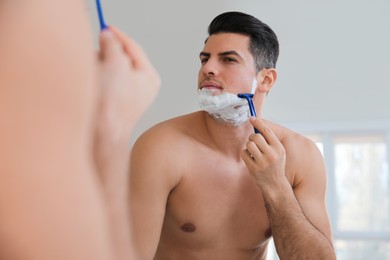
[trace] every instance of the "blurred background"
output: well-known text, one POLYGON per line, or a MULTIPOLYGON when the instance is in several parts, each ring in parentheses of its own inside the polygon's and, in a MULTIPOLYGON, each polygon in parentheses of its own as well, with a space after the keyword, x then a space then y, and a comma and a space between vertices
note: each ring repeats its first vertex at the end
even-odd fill
MULTIPOLYGON (((125 1, 101 0, 107 23, 118 27, 141 44, 162 77, 162 87, 155 102, 140 121, 133 137, 133 143, 143 131, 163 120, 198 110, 196 95, 198 71, 200 67, 198 56, 207 35, 207 26, 214 17, 225 11, 242 11, 253 15, 269 25, 278 36, 281 50, 277 66, 278 79, 265 104, 264 118, 279 123, 305 135, 314 140, 322 152, 327 165, 328 177, 327 205, 332 224, 334 240, 338 259, 390 259, 390 176, 389 172, 390 152, 390 51, 390 0, 334 0, 322 1, 298 0, 294 1, 248 0, 203 0, 191 1, 169 0, 161 1, 142 0, 125 1)), ((87 0, 96 37, 99 29, 94 0, 87 0)), ((278 259, 271 242, 268 259, 278 259)))

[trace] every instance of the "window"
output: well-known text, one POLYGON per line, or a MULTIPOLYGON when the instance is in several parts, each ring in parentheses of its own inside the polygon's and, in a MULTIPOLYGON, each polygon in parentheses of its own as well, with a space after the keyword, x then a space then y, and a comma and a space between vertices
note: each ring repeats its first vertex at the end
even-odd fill
POLYGON ((387 156, 385 139, 381 135, 371 136, 339 137, 335 138, 334 148, 335 150, 335 174, 338 214, 336 224, 338 232, 390 232, 390 203, 389 174, 387 162, 387 156))
MULTIPOLYGON (((361 259, 379 260, 390 259, 390 174, 389 170, 390 156, 390 124, 369 124, 365 123, 351 126, 316 126, 293 129, 304 134, 315 142, 322 153, 327 167, 328 179, 327 206, 332 226, 335 247, 338 260, 361 259)), ((270 259, 278 259, 274 252, 274 247, 270 246, 270 259)))

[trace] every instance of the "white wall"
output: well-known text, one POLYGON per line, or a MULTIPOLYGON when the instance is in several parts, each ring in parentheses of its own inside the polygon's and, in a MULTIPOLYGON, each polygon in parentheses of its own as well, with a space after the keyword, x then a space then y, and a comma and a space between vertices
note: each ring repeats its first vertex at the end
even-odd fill
MULTIPOLYGON (((269 95, 265 109, 265 117, 282 123, 311 122, 364 122, 372 120, 390 120, 390 47, 390 0, 332 0, 324 1, 298 0, 294 1, 284 0, 277 1, 243 0, 202 0, 192 1, 176 0, 154 1, 148 0, 118 1, 102 0, 107 23, 115 25, 140 42, 161 74, 163 85, 155 102, 140 122, 136 130, 134 138, 149 127, 158 122, 172 117, 197 110, 196 96, 197 76, 199 65, 198 55, 207 35, 207 26, 214 17, 224 11, 236 10, 250 13, 269 24, 279 37, 281 51, 277 68, 279 72, 278 81, 269 95)), ((94 0, 89 0, 90 10, 96 34, 98 30, 94 0)))

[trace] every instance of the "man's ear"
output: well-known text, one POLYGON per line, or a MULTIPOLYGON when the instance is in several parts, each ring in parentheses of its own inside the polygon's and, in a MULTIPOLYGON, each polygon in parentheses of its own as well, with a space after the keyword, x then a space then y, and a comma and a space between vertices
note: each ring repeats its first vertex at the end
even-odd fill
POLYGON ((267 68, 263 69, 258 73, 256 78, 258 82, 258 91, 261 93, 267 93, 270 91, 274 84, 277 78, 277 73, 275 69, 273 68, 265 69, 267 68))

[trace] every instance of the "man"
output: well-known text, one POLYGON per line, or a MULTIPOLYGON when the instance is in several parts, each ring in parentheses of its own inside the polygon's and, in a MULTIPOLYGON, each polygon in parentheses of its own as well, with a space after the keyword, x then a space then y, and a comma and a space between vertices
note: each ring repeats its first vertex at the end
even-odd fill
POLYGON ((130 167, 131 211, 136 249, 140 259, 265 259, 269 238, 273 236, 278 254, 281 259, 335 259, 330 225, 325 206, 326 174, 321 154, 313 142, 281 126, 262 119, 261 114, 267 93, 271 90, 277 77, 275 67, 279 50, 277 37, 268 26, 252 16, 237 12, 228 12, 217 16, 209 25, 209 36, 200 54, 201 66, 198 79, 199 102, 203 110, 171 119, 156 125, 144 133, 137 141, 133 148, 130 167), (242 113, 243 103, 235 100, 237 93, 254 93, 253 101, 259 117, 248 120, 248 108, 242 113), (254 127, 263 134, 254 134, 254 127))
POLYGON ((151 102, 158 89, 159 77, 138 45, 114 28, 110 28, 101 34, 100 42, 101 46, 99 64, 95 57, 89 18, 83 1, 36 0, 32 1, 0 1, 0 204, 0 259, 60 260, 113 259, 131 259, 132 255, 128 231, 125 189, 118 189, 117 183, 122 183, 127 173, 128 155, 127 142, 132 129, 137 120, 151 102), (115 177, 108 181, 107 175, 115 171, 115 177), (98 182, 97 173, 103 182, 98 182), (146 100, 143 91, 148 93, 146 100))

